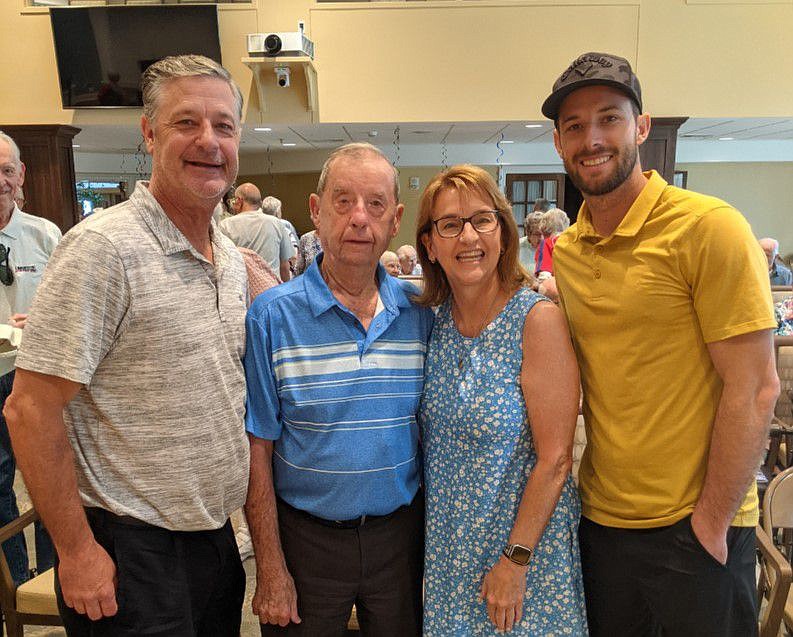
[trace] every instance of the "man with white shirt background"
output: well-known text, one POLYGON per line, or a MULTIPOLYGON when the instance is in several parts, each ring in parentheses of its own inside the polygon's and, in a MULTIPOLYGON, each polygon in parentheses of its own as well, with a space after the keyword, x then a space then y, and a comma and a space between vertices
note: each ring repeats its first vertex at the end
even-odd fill
MULTIPOLYGON (((61 232, 55 224, 43 218, 23 212, 15 200, 20 195, 25 175, 25 166, 21 161, 19 148, 11 137, 0 131, 0 284, 0 341, 15 344, 22 335, 13 331, 24 328, 29 307, 42 276, 44 268, 61 237, 61 232)), ((16 467, 5 418, 0 414, 0 527, 20 516, 13 487, 16 467)), ((27 549, 24 536, 18 533, 3 546, 15 584, 19 585, 30 577, 27 549)), ((0 410, 11 392, 14 378, 15 346, 0 347, 0 410)), ((35 533, 37 568, 41 572, 53 565, 53 549, 49 536, 38 522, 35 533)))
POLYGON ((222 220, 219 225, 220 230, 233 241, 236 246, 251 249, 262 257, 275 272, 279 273, 281 281, 288 281, 291 277, 289 261, 296 254, 288 230, 274 214, 263 214, 261 192, 253 183, 243 183, 236 189, 233 202, 234 216, 222 220))

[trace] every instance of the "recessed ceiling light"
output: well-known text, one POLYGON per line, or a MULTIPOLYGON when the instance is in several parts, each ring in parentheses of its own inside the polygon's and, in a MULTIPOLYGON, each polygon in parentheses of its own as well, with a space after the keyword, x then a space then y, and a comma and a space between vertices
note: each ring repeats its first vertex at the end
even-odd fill
POLYGON ((721 141, 730 141, 734 140, 734 137, 719 137, 718 140, 721 141))
POLYGON ((499 143, 506 144, 512 144, 515 142, 512 140, 504 140, 499 143))
POLYGON ((259 132, 271 132, 272 130, 272 128, 268 127, 256 127, 255 126, 254 131, 259 132))
POLYGON ((296 143, 288 142, 282 142, 282 146, 287 147, 291 147, 296 146, 296 143))
POLYGON ((528 128, 541 128, 542 126, 542 124, 526 124, 525 127, 528 128))

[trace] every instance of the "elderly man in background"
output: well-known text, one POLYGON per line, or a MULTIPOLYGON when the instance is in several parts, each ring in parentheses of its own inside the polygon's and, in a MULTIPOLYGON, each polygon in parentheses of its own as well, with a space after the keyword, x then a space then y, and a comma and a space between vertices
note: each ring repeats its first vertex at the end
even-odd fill
POLYGON ((396 253, 399 259, 401 270, 401 274, 407 276, 421 276, 422 272, 420 264, 418 264, 418 259, 416 250, 412 245, 406 244, 397 249, 396 253))
MULTIPOLYGON (((13 331, 24 328, 29 308, 48 261, 61 238, 61 233, 57 226, 44 218, 26 213, 21 210, 20 200, 24 203, 22 188, 25 176, 25 166, 21 160, 19 148, 11 137, 0 131, 0 283, 0 322, 11 324, 2 326, 8 333, 2 336, 11 336, 13 331)), ((0 526, 7 524, 19 516, 14 487, 16 465, 5 418, 0 415, 0 526)), ((14 582, 18 585, 30 578, 27 547, 24 536, 20 533, 4 543, 3 547, 14 582)), ((36 567, 40 572, 52 567, 54 557, 52 543, 41 523, 37 522, 35 527, 36 567)), ((0 355, 0 408, 11 393, 15 373, 14 366, 15 350, 11 349, 0 355)))
POLYGON ((239 247, 251 249, 264 259, 273 270, 278 273, 282 281, 288 281, 291 277, 289 261, 295 254, 289 232, 277 217, 263 212, 261 193, 253 183, 243 183, 236 189, 233 204, 235 215, 220 221, 219 229, 239 247))
POLYGON ((51 534, 57 550, 56 591, 68 635, 238 636, 246 581, 228 515, 243 504, 248 475, 249 449, 243 426, 245 387, 243 366, 246 271, 240 254, 229 239, 213 229, 211 213, 237 174, 242 95, 226 70, 208 58, 187 55, 162 59, 144 71, 142 133, 152 160, 151 182, 139 182, 130 199, 72 228, 55 251, 33 304, 18 358, 16 380, 5 410, 20 466, 35 505, 51 534))
POLYGON ((793 284, 793 274, 778 255, 779 249, 779 243, 776 239, 770 238, 761 238, 759 243, 765 254, 768 263, 770 284, 777 286, 789 286, 793 284))
POLYGON ((402 214, 396 172, 381 151, 368 144, 351 144, 336 150, 327 160, 308 204, 324 250, 303 275, 256 298, 248 314, 245 367, 248 384, 246 423, 251 442, 251 475, 246 512, 254 543, 258 582, 252 605, 262 624, 262 635, 343 635, 354 603, 363 635, 405 637, 421 635, 422 602, 423 500, 419 487, 421 473, 416 414, 423 386, 423 368, 433 313, 410 302, 415 287, 386 274, 378 259, 397 232, 402 214))
POLYGON ((732 207, 718 199, 671 186, 655 171, 642 172, 639 149, 650 133, 650 116, 642 113, 641 85, 626 59, 605 53, 587 53, 577 58, 559 77, 541 111, 554 122, 554 142, 569 177, 585 198, 576 223, 559 237, 553 254, 556 282, 571 329, 582 377, 584 414, 588 443, 578 472, 583 506, 579 534, 590 633, 594 636, 631 635, 711 635, 743 637, 757 633, 754 527, 758 524, 758 502, 754 476, 761 459, 779 386, 774 364, 771 331, 776 325, 764 260, 746 220, 732 207))

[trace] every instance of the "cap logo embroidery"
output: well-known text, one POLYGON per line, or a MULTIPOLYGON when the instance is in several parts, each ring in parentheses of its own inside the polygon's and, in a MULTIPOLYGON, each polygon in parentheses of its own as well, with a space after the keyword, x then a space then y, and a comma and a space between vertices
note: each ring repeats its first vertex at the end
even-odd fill
POLYGON ((594 55, 582 55, 573 62, 562 75, 556 83, 562 83, 566 81, 570 74, 574 70, 584 78, 596 65, 606 68, 612 67, 614 63, 602 56, 594 55))

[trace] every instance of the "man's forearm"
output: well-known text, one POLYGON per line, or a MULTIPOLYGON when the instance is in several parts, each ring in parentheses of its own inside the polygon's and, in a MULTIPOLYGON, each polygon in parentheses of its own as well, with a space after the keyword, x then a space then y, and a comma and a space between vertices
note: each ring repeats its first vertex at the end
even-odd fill
POLYGON ((768 428, 772 416, 775 391, 765 383, 756 390, 724 386, 714 422, 705 480, 694 512, 714 528, 727 531, 754 477, 765 447, 768 428))
POLYGON ((266 572, 275 568, 286 569, 279 535, 277 512, 272 472, 272 442, 249 436, 251 443, 250 459, 251 463, 249 484, 246 502, 244 508, 254 548, 258 572, 266 572))
POLYGON ((12 393, 6 404, 5 413, 13 443, 15 455, 33 503, 48 530, 59 555, 63 557, 78 554, 93 542, 93 535, 87 522, 77 487, 73 453, 66 434, 61 408, 51 408, 46 402, 35 399, 29 394, 12 393))

